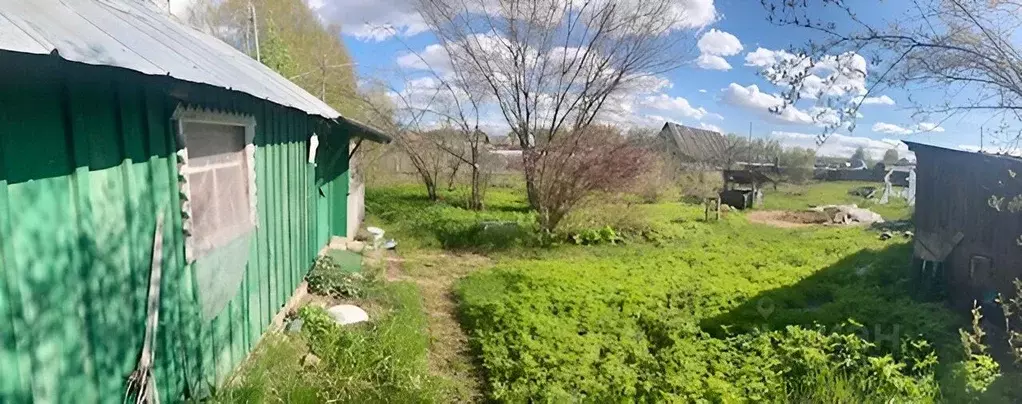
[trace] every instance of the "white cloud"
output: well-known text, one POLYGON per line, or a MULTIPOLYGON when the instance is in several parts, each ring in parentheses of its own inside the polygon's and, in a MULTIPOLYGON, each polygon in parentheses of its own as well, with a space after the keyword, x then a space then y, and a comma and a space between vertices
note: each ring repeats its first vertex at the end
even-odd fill
POLYGON ((696 45, 702 54, 706 54, 724 56, 732 56, 737 54, 744 49, 738 38, 732 34, 715 29, 711 29, 702 36, 696 45))
POLYGON ((398 57, 396 61, 399 67, 420 70, 426 70, 445 71, 451 69, 451 60, 445 49, 440 44, 432 44, 427 46, 420 53, 406 53, 398 57))
POLYGON ((771 112, 770 109, 784 105, 780 97, 762 92, 755 84, 744 87, 735 83, 731 83, 728 88, 722 90, 722 100, 729 104, 751 110, 758 113, 763 117, 782 123, 791 124, 812 124, 816 122, 811 115, 792 106, 788 106, 779 114, 771 112))
POLYGON ((898 140, 892 139, 883 139, 879 140, 863 137, 835 134, 830 134, 822 145, 817 145, 817 140, 819 135, 794 132, 774 131, 770 137, 778 141, 785 147, 798 147, 816 149, 819 156, 838 157, 850 157, 858 147, 862 147, 872 159, 880 159, 886 151, 893 148, 898 151, 900 156, 914 161, 914 154, 910 152, 905 144, 898 140))
POLYGON ((783 50, 772 50, 764 48, 757 49, 745 56, 746 66, 758 67, 765 76, 774 84, 784 88, 790 88, 792 78, 808 73, 808 76, 801 80, 799 94, 802 98, 815 99, 821 96, 835 96, 840 97, 848 95, 856 96, 866 93, 867 62, 863 56, 851 52, 838 55, 827 55, 814 62, 810 58, 793 54, 783 50))
POLYGON ((628 126, 641 125, 648 125, 652 122, 661 124, 666 121, 677 122, 693 120, 697 121, 710 118, 723 119, 720 115, 708 111, 702 107, 695 107, 684 97, 668 95, 665 91, 673 87, 673 83, 664 78, 652 76, 645 76, 634 80, 610 97, 600 115, 599 121, 605 123, 628 126))
POLYGON ((731 66, 723 57, 736 55, 744 49, 738 38, 729 33, 715 29, 711 29, 702 36, 698 41, 697 46, 701 53, 696 62, 698 66, 704 69, 715 70, 730 70, 731 66))
POLYGON ((703 54, 698 57, 696 61, 697 65, 701 68, 711 70, 730 70, 732 67, 723 57, 715 55, 703 54))
MULTIPOLYGON (((678 19, 678 28, 702 28, 716 21, 718 16, 713 0, 674 0, 671 9, 678 19)), ((644 1, 642 0, 627 0, 630 1, 644 1)))
POLYGON ((720 133, 724 133, 722 129, 719 126, 702 122, 699 125, 700 128, 713 131, 720 133))
POLYGON ((705 89, 699 89, 698 92, 703 93, 707 93, 707 90, 705 89))
POLYGON ((427 31, 428 27, 420 15, 415 10, 415 2, 410 0, 308 0, 309 6, 325 21, 339 24, 345 34, 350 35, 362 40, 373 41, 381 41, 389 38, 396 34, 402 36, 411 36, 427 31))
POLYGON ((897 135, 908 135, 926 132, 945 132, 944 128, 935 123, 923 122, 914 125, 910 127, 904 127, 894 124, 883 122, 877 122, 872 127, 873 132, 897 135))
POLYGON ((916 129, 922 132, 943 132, 946 130, 935 123, 926 122, 922 122, 916 125, 916 129))
POLYGON ((680 97, 671 97, 666 94, 661 94, 649 96, 642 101, 642 105, 651 108, 661 111, 667 111, 673 113, 672 116, 679 116, 697 119, 698 120, 705 117, 709 114, 706 109, 701 107, 697 108, 692 107, 687 99, 680 97))
POLYGON ((878 97, 866 97, 861 95, 853 98, 853 102, 857 103, 861 103, 861 105, 895 105, 895 101, 890 97, 886 95, 882 95, 878 97))
MULTIPOLYGON (((306 0, 310 7, 317 12, 322 20, 331 23, 339 23, 344 33, 365 41, 383 41, 395 35, 407 37, 412 36, 428 31, 428 26, 416 10, 416 0, 306 0)), ((695 29, 704 27, 717 20, 718 15, 713 0, 673 0, 668 11, 670 17, 675 19, 674 29, 695 29)), ((490 13, 496 13, 500 8, 496 1, 483 0, 476 2, 468 2, 471 8, 490 13)), ((639 0, 627 0, 619 3, 624 6, 639 4, 639 0)))
POLYGON ((906 135, 914 133, 914 131, 910 129, 901 127, 897 125, 883 122, 876 122, 872 127, 873 132, 890 134, 897 135, 906 135))
POLYGON ((767 68, 771 67, 780 61, 793 59, 796 56, 784 50, 772 50, 760 47, 754 51, 747 54, 745 59, 747 67, 748 66, 767 68))

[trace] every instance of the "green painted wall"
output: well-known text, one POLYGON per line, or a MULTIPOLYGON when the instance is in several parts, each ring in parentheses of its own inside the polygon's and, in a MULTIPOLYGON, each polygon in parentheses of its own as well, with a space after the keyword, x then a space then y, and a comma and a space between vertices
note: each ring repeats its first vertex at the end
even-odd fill
MULTIPOLYGON (((331 192, 348 184, 340 184, 307 162, 308 138, 314 131, 336 144, 348 143, 343 133, 324 136, 330 129, 321 120, 247 96, 200 85, 184 85, 164 77, 149 77, 120 69, 73 64, 51 56, 29 56, 5 52, 0 55, 4 68, 0 73, 0 402, 120 402, 127 377, 137 363, 144 332, 145 304, 156 212, 165 212, 162 294, 156 354, 156 378, 165 402, 174 402, 211 382, 222 382, 257 342, 273 316, 299 284, 322 244, 323 212, 344 211, 345 198, 332 199, 332 207, 319 194, 316 181, 326 179, 331 192), (169 118, 181 100, 192 105, 254 115, 258 119, 255 136, 258 227, 249 237, 244 277, 229 303, 210 321, 202 320, 196 265, 185 265, 174 132, 169 118)), ((346 156, 333 172, 346 173, 346 156)))
POLYGON ((330 236, 345 236, 347 232, 347 199, 349 188, 349 178, 348 171, 349 157, 348 138, 339 136, 321 140, 317 156, 316 182, 324 198, 331 202, 320 205, 320 217, 318 239, 322 244, 328 241, 330 236))

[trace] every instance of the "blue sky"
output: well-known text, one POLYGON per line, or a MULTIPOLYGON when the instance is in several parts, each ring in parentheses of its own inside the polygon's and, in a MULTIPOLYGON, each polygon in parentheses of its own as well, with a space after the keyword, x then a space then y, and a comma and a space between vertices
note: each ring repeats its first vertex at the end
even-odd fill
MULTIPOLYGON (((684 66, 662 75, 671 85, 653 92, 638 94, 629 101, 633 114, 629 123, 659 126, 666 120, 746 135, 752 123, 752 137, 775 138, 790 146, 815 146, 814 137, 822 132, 820 126, 804 119, 805 114, 790 114, 785 118, 770 114, 763 105, 770 103, 782 89, 760 75, 766 63, 761 61, 782 54, 777 51, 804 44, 811 32, 803 29, 779 27, 769 23, 757 0, 675 0, 687 6, 715 11, 717 18, 708 20, 702 28, 683 32, 695 41, 706 38, 705 44, 684 57, 684 66)), ((947 116, 913 116, 914 110, 908 101, 909 91, 889 88, 870 94, 872 104, 862 106, 854 132, 840 131, 819 150, 819 154, 834 155, 851 154, 855 147, 864 146, 878 158, 888 148, 904 149, 903 139, 949 147, 968 148, 980 144, 978 129, 981 125, 996 126, 997 121, 981 114, 947 116)), ((412 10, 411 0, 308 0, 324 19, 340 22, 344 30, 343 38, 356 62, 359 75, 363 78, 385 77, 401 66, 398 59, 410 51, 422 52, 435 41, 412 10)), ((900 2, 876 2, 880 5, 859 8, 861 18, 877 20, 902 13, 900 2)), ((912 97, 923 102, 942 95, 913 88, 912 97)), ((809 113, 815 103, 803 100, 797 107, 809 113)), ((866 80, 859 84, 867 87, 873 73, 868 66, 866 80)), ((816 16, 827 20, 826 13, 816 16)))

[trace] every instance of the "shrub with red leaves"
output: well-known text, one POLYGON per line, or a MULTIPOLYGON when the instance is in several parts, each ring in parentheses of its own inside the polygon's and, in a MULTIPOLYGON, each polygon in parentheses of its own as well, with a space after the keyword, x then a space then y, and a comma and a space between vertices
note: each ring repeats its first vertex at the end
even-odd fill
POLYGON ((537 188, 540 226, 547 231, 554 231, 562 219, 587 197, 598 192, 616 192, 624 190, 650 167, 651 157, 649 151, 632 143, 616 128, 605 126, 593 126, 579 132, 557 137, 555 142, 546 145, 537 151, 537 188))

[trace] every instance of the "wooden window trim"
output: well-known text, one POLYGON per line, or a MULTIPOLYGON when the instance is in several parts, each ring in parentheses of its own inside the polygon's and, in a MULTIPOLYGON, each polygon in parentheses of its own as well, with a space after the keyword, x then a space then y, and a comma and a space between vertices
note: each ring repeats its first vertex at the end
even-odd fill
POLYGON ((254 228, 259 228, 257 208, 256 165, 254 140, 255 134, 256 120, 254 116, 250 115, 219 112, 179 104, 172 116, 178 149, 176 153, 179 179, 178 183, 181 196, 181 203, 182 225, 185 238, 185 250, 186 262, 191 263, 196 259, 195 253, 198 249, 192 236, 193 227, 191 202, 192 193, 187 179, 189 174, 207 171, 217 168, 238 165, 234 163, 229 163, 197 169, 188 164, 188 146, 185 140, 184 123, 200 123, 243 127, 245 131, 245 145, 244 150, 247 167, 249 214, 249 224, 254 228))

